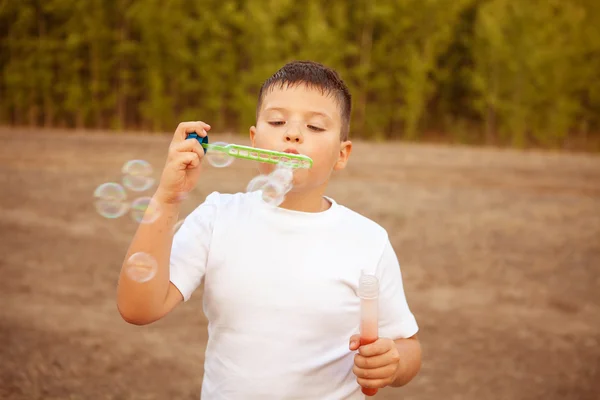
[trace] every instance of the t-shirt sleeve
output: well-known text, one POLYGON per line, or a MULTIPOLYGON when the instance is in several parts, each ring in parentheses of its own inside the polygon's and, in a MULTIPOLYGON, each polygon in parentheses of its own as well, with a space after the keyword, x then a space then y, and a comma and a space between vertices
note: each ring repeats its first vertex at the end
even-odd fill
POLYGON ((414 317, 408 305, 404 291, 400 267, 397 257, 388 238, 376 271, 380 284, 379 307, 379 336, 395 340, 401 338, 407 338, 413 336, 418 330, 418 326, 414 317))
POLYGON ((188 301, 193 293, 200 285, 205 275, 208 255, 212 238, 214 222, 217 214, 219 202, 219 195, 216 191, 207 196, 205 201, 188 215, 174 237, 172 245, 170 260, 170 280, 182 294, 184 301, 188 301))

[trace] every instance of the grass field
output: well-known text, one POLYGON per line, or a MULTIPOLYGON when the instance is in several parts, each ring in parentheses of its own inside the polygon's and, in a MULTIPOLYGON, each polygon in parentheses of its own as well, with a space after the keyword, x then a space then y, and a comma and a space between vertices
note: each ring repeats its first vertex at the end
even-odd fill
MULTIPOLYGON (((419 323, 425 361, 420 375, 405 388, 383 390, 375 399, 448 400, 526 399, 591 400, 600 397, 600 156, 400 144, 372 144, 357 142, 348 169, 334 178, 327 193, 341 203, 374 219, 387 229, 401 263, 409 303, 419 323)), ((120 168, 127 160, 139 158, 147 160, 160 172, 171 135, 117 135, 106 133, 35 131, 0 128, 0 300, 0 399, 198 399, 207 337, 199 292, 165 319, 147 327, 128 326, 116 312, 115 291, 119 268, 136 224, 127 216, 117 220, 102 219, 94 210, 91 194, 100 183, 120 180, 120 168)), ((226 170, 206 167, 200 184, 182 206, 185 216, 212 191, 243 191, 257 169, 251 162, 239 160, 226 170)), ((211 135, 211 139, 246 144, 245 139, 211 135)))

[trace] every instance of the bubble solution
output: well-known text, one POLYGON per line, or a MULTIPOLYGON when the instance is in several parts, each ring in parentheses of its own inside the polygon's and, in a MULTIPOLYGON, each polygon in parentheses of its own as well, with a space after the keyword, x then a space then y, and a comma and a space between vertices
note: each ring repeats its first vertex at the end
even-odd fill
MULTIPOLYGON (((358 293, 360 300, 360 346, 370 344, 376 341, 379 336, 378 326, 379 316, 378 310, 379 306, 379 279, 374 275, 361 273, 359 282, 358 293)), ((361 388, 362 393, 368 396, 374 396, 379 390, 375 388, 365 388, 361 388)))

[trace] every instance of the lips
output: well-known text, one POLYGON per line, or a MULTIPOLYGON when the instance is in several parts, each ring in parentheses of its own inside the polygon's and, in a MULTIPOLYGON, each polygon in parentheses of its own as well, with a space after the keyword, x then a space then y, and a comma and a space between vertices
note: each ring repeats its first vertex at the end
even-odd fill
POLYGON ((299 153, 296 149, 290 148, 283 150, 284 153, 295 154, 299 154, 299 153))

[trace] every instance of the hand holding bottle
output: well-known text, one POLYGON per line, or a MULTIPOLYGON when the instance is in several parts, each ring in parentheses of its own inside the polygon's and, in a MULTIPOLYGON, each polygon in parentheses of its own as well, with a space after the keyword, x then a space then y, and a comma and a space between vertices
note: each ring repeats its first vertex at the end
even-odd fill
POLYGON ((384 338, 379 338, 374 343, 360 345, 360 335, 353 335, 350 344, 350 351, 359 350, 355 356, 354 361, 353 373, 357 376, 357 382, 362 387, 362 391, 365 395, 372 396, 376 394, 379 389, 390 385, 396 378, 399 372, 399 353, 396 344, 392 339, 384 338))
POLYGON ((378 338, 378 304, 379 284, 376 276, 363 274, 359 283, 359 296, 361 300, 361 311, 360 334, 352 336, 350 342, 350 351, 358 350, 354 360, 353 372, 357 377, 357 381, 362 388, 362 392, 368 396, 374 396, 380 388, 390 385, 396 378, 399 367, 399 353, 395 343, 392 339, 378 338))

